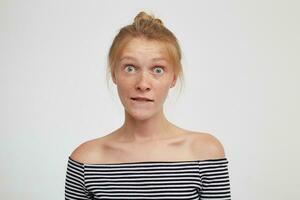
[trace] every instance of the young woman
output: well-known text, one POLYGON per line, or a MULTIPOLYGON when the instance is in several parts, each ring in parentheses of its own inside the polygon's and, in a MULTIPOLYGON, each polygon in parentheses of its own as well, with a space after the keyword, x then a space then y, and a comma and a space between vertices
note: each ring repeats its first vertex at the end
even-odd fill
POLYGON ((85 142, 78 146, 69 157, 66 176, 65 193, 65 199, 165 199, 230 199, 230 186, 228 170, 228 161, 225 155, 223 146, 218 139, 209 133, 195 132, 183 129, 168 121, 164 114, 163 105, 170 89, 175 86, 178 78, 182 78, 181 53, 179 45, 173 33, 165 27, 161 20, 141 11, 135 18, 133 23, 122 28, 115 38, 110 49, 108 60, 109 72, 116 87, 121 101, 124 108, 125 120, 122 126, 116 130, 102 137, 85 142))

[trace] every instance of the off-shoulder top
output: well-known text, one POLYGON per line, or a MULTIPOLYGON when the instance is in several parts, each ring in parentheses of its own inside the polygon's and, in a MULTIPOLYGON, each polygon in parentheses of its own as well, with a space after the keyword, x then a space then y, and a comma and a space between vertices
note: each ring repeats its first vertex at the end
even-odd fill
POLYGON ((227 158, 210 159, 204 160, 180 161, 154 161, 134 162, 122 163, 100 164, 86 164, 73 160, 69 155, 67 166, 65 185, 65 200, 101 200, 99 199, 109 200, 133 199, 138 200, 156 200, 161 199, 168 200, 172 199, 181 200, 231 200, 228 166, 228 162, 227 158))

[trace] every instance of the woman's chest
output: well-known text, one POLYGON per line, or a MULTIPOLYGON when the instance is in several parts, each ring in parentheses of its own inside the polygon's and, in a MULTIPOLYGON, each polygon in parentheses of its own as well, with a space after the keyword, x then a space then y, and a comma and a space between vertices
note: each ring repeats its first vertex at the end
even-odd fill
POLYGON ((200 183, 199 167, 197 161, 188 161, 186 162, 140 162, 124 164, 112 164, 89 166, 90 165, 85 166, 84 173, 85 187, 90 194, 95 199, 199 199, 200 183))

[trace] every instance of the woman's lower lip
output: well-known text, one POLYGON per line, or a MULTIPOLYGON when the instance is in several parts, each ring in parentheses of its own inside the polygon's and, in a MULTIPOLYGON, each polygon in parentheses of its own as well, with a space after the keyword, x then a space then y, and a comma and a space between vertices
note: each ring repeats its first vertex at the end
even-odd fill
POLYGON ((142 100, 135 100, 131 99, 133 102, 141 104, 152 103, 152 101, 142 100))

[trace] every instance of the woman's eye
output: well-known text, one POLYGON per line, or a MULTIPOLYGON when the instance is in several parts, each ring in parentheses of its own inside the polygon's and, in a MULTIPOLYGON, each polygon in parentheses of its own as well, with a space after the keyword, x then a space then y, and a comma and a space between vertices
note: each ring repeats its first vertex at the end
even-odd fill
POLYGON ((155 70, 158 74, 162 74, 164 71, 163 67, 156 67, 154 68, 155 70))
POLYGON ((126 65, 125 68, 126 71, 129 72, 133 71, 134 70, 134 66, 132 65, 126 65), (128 70, 127 71, 127 69, 128 69, 128 70))

